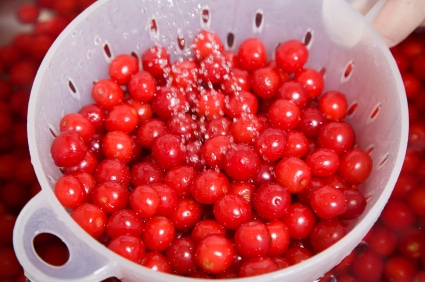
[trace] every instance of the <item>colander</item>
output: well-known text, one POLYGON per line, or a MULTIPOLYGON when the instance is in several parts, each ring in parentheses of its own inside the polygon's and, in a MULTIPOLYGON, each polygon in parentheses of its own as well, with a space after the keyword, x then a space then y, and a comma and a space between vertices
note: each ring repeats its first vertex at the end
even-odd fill
POLYGON ((226 49, 235 51, 243 40, 249 37, 260 38, 267 47, 269 58, 273 60, 273 52, 279 43, 291 39, 298 39, 306 43, 310 51, 310 56, 307 66, 321 71, 325 78, 325 90, 338 90, 346 94, 349 104, 347 120, 356 130, 358 146, 368 151, 373 159, 374 167, 370 178, 360 187, 368 199, 366 210, 350 227, 350 232, 342 239, 327 249, 307 260, 282 270, 256 277, 236 279, 240 282, 260 281, 314 281, 332 268, 355 248, 378 218, 392 191, 402 166, 407 143, 408 119, 407 103, 401 77, 389 50, 379 36, 370 26, 369 21, 343 0, 271 0, 267 1, 245 0, 155 0, 99 0, 76 18, 56 40, 42 62, 33 85, 28 112, 28 136, 32 162, 42 189, 24 208, 18 218, 14 232, 14 248, 27 276, 32 281, 98 281, 110 277, 116 277, 124 281, 193 281, 193 279, 153 271, 131 262, 110 251, 80 228, 56 199, 52 189, 61 172, 54 164, 50 155, 50 145, 58 131, 59 120, 65 114, 78 111, 81 106, 91 102, 90 90, 94 81, 108 76, 107 67, 112 58, 121 53, 140 55, 146 49, 156 43, 172 50, 172 61, 190 54, 189 42, 200 29, 212 29, 224 40, 226 49), (69 250, 69 260, 63 266, 51 266, 38 256, 33 243, 35 237, 41 233, 50 233, 60 238, 69 250))

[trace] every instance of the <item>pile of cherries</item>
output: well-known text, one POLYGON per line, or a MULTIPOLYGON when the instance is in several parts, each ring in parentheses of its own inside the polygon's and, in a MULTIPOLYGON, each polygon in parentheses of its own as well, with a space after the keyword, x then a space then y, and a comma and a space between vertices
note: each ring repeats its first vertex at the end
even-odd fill
POLYGON ((256 38, 246 38, 234 53, 226 50, 220 38, 213 31, 201 30, 194 37, 190 47, 193 55, 172 61, 167 49, 161 46, 148 47, 139 57, 132 54, 120 54, 111 59, 108 70, 109 75, 94 82, 91 92, 93 103, 82 106, 78 111, 64 115, 59 122, 59 131, 51 146, 53 162, 65 172, 55 184, 54 191, 59 201, 82 228, 113 251, 134 262, 157 270, 191 277, 220 278, 245 277, 266 273, 296 264, 329 247, 347 233, 347 221, 357 218, 365 209, 366 199, 357 187, 368 178, 372 170, 372 160, 368 153, 357 147, 354 129, 344 119, 347 112, 347 100, 343 93, 336 91, 324 91, 324 79, 319 71, 305 66, 310 55, 305 43, 295 40, 283 41, 275 50, 275 60, 268 59, 264 43, 256 38))
MULTIPOLYGON (((59 124, 60 132, 52 145, 52 157, 65 174, 57 182, 54 190, 60 202, 71 211, 71 216, 89 233, 112 250, 129 259, 152 269, 191 277, 228 278, 254 275, 283 268, 308 258, 332 244, 346 233, 346 221, 358 217, 367 202, 357 188, 369 175, 372 164, 367 154, 355 146, 355 133, 344 120, 347 108, 344 95, 336 91, 324 92, 321 72, 304 67, 309 54, 303 43, 294 40, 283 42, 276 51, 274 62, 265 56, 263 43, 254 38, 245 41, 235 54, 225 51, 220 39, 213 32, 201 31, 192 43, 193 57, 171 62, 166 49, 157 46, 147 49, 139 58, 131 54, 119 54, 111 63, 108 76, 94 83, 91 95, 95 102, 63 117, 59 124), (77 143, 79 150, 66 150, 71 141, 77 143), (353 163, 361 163, 361 171, 353 171, 353 163)), ((409 102, 411 124, 408 150, 402 172, 390 200, 378 221, 364 240, 352 253, 324 277, 320 281, 424 281, 425 241, 424 234, 425 188, 420 184, 425 175, 422 155, 425 133, 421 111, 424 104, 425 44, 424 33, 418 31, 392 50, 402 74, 409 102)), ((60 30, 90 2, 73 0, 62 1, 38 0, 36 4, 23 7, 17 15, 23 22, 35 25, 31 34, 17 34, 13 42, 0 48, 0 107, 0 182, 0 281, 26 281, 10 244, 13 225, 19 211, 40 189, 30 163, 26 138, 26 108, 30 87, 40 61, 60 30), (56 14, 50 21, 38 21, 37 8, 52 11, 56 14)), ((42 258, 51 264, 62 265, 68 257, 67 248, 56 238, 39 236, 34 245, 42 258)))

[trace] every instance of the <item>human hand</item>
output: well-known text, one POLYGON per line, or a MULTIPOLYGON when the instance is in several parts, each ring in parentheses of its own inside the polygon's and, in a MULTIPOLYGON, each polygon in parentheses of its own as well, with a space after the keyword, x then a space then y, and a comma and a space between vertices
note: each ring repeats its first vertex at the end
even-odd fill
POLYGON ((353 7, 363 14, 367 14, 376 3, 381 4, 382 6, 377 14, 374 18, 372 24, 385 41, 390 48, 400 43, 404 39, 420 25, 425 25, 425 0, 352 0, 351 3, 353 7))

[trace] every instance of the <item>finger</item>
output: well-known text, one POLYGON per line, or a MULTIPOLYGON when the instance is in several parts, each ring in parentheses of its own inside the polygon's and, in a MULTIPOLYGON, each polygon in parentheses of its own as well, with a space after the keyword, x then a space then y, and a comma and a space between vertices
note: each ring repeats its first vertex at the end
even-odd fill
POLYGON ((391 47, 397 44, 403 40, 423 22, 425 18, 425 0, 387 0, 384 4, 381 10, 378 14, 373 22, 375 28, 381 35, 389 47, 391 47))

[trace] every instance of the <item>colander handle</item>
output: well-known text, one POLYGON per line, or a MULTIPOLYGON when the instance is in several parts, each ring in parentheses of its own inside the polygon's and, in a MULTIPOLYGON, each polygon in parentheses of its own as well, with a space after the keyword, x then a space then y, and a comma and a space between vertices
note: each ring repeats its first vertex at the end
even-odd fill
POLYGON ((102 252, 101 248, 95 249, 98 243, 80 228, 71 229, 76 225, 63 208, 59 209, 54 209, 50 201, 48 200, 49 196, 42 190, 34 197, 30 201, 22 210, 17 219, 14 230, 13 239, 14 248, 18 259, 23 267, 26 274, 30 274, 29 279, 34 282, 39 281, 100 281, 110 277, 119 277, 111 271, 116 271, 117 267, 102 252), (58 237, 64 242, 69 251, 69 259, 63 266, 54 266, 47 263, 38 255, 34 246, 34 240, 36 236, 43 233, 49 233, 58 237))

